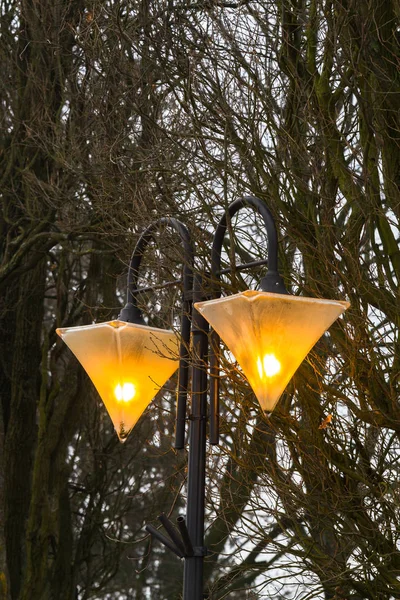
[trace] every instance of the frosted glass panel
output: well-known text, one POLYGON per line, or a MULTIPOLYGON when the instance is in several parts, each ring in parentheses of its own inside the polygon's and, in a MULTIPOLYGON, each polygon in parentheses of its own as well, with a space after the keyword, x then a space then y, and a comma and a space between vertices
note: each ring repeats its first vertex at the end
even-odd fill
POLYGON ((124 441, 144 410, 157 393, 178 367, 178 343, 174 332, 120 321, 113 321, 87 326, 58 329, 57 332, 75 355, 89 375, 106 407, 120 440, 124 441))
POLYGON ((349 306, 349 302, 308 298, 250 290, 232 296, 194 304, 196 308, 217 332, 239 363, 262 407, 266 411, 272 411, 289 381, 305 357, 321 336, 330 326, 349 306))

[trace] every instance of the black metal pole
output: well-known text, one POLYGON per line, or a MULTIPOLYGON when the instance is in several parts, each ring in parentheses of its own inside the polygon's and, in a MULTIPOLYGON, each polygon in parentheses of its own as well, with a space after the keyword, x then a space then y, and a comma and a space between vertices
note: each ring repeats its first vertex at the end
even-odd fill
MULTIPOLYGON (((208 347, 208 323, 194 308, 192 322, 192 348, 193 356, 192 379, 192 390, 189 441, 187 504, 187 512, 186 519, 188 534, 193 546, 194 552, 193 556, 186 556, 184 570, 183 600, 203 600, 203 564, 206 551, 204 547, 205 480, 206 446, 207 394, 207 376, 206 367, 208 347)), ((194 288, 194 301, 200 301, 201 295, 201 278, 195 275, 194 288)))
MULTIPOLYGON (((177 520, 180 536, 164 514, 160 519, 171 539, 167 538, 151 525, 145 528, 158 540, 180 557, 185 558, 183 590, 183 600, 204 600, 203 565, 207 550, 204 546, 207 400, 208 323, 191 303, 204 301, 201 276, 193 273, 194 256, 189 234, 185 226, 175 219, 162 217, 143 232, 132 256, 128 278, 128 293, 127 304, 121 312, 120 319, 138 323, 142 319, 134 296, 142 290, 137 288, 139 268, 145 247, 151 239, 156 228, 162 223, 171 226, 180 234, 185 253, 183 276, 183 314, 181 339, 175 448, 183 448, 185 439, 186 395, 190 363, 192 367, 192 382, 190 417, 186 522, 182 516, 177 520), (190 321, 192 334, 190 345, 190 321), (191 293, 193 281, 193 298, 191 293)), ((261 289, 266 292, 287 293, 282 279, 277 270, 278 249, 275 223, 269 210, 259 198, 247 196, 232 203, 227 210, 231 218, 242 208, 251 207, 263 217, 268 237, 268 260, 259 260, 236 266, 239 270, 268 263, 268 272, 261 282, 261 289)), ((218 380, 219 376, 218 337, 214 331, 210 359, 211 374, 210 397, 211 418, 210 427, 210 444, 218 444, 219 428, 219 399, 218 380)), ((221 269, 221 251, 227 226, 226 213, 217 225, 212 248, 212 278, 215 286, 214 295, 220 295, 220 276, 231 269, 221 269)), ((182 283, 177 280, 166 285, 182 283)))

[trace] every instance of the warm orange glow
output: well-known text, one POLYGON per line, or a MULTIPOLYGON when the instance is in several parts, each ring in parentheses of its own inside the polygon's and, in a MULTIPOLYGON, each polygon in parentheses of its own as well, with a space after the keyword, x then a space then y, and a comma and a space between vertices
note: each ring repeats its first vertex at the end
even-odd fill
POLYGON ((260 356, 257 361, 257 366, 260 378, 268 377, 272 377, 280 372, 281 368, 281 364, 277 359, 274 354, 266 354, 262 361, 260 356))
POLYGON ((150 402, 178 367, 178 343, 174 332, 120 321, 113 321, 94 325, 61 329, 56 331, 75 355, 89 375, 106 407, 120 440, 124 441, 150 402))
POLYGON ((322 335, 330 326, 348 307, 350 303, 333 300, 316 299, 248 290, 242 293, 227 297, 195 304, 195 306, 221 337, 240 365, 264 411, 272 411, 289 381, 307 354, 322 335))
POLYGON ((114 392, 116 397, 119 402, 123 401, 128 402, 133 399, 136 393, 136 387, 131 383, 123 383, 121 386, 120 382, 115 388, 114 392))

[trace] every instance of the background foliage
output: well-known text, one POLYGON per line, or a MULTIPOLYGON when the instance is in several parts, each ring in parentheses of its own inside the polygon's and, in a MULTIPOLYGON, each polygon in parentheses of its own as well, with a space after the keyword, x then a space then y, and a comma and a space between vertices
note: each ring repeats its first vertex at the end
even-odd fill
MULTIPOLYGON (((299 370, 270 420, 262 416, 239 370, 225 363, 223 436, 221 447, 209 451, 207 543, 211 550, 206 569, 208 600, 281 598, 353 600, 395 598, 400 596, 399 501, 399 349, 400 91, 399 4, 393 0, 165 1, 1 0, 0 54, 3 74, 1 81, 0 350, 0 598, 5 600, 117 598, 164 600, 180 597, 179 562, 145 537, 142 527, 160 512, 183 513, 186 455, 171 450, 174 411, 173 380, 151 406, 125 445, 120 446, 92 387, 68 350, 56 338, 55 329, 117 316, 129 254, 143 226, 160 215, 176 215, 189 226, 197 242, 200 268, 207 268, 211 231, 229 201, 247 192, 263 198, 276 217, 281 235, 281 264, 288 288, 294 294, 349 299, 352 305, 345 317, 330 330, 299 370), (329 427, 319 427, 332 414, 329 427)), ((173 239, 164 234, 147 255, 145 278, 170 279, 183 261, 173 239)), ((237 255, 262 257, 266 242, 250 213, 235 224, 237 255)), ((142 298, 152 325, 178 321, 179 291, 142 298)), ((236 275, 224 283, 227 293, 255 283, 262 275, 256 272, 253 280, 236 275)), ((232 261, 235 243, 227 245, 226 262, 232 261)))

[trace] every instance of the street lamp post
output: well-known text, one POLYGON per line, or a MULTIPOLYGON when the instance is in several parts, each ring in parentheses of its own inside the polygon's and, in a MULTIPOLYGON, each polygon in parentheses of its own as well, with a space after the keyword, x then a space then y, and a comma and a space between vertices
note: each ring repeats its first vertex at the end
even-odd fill
POLYGON ((183 600, 203 600, 203 565, 207 550, 204 545, 205 493, 207 420, 209 420, 209 442, 219 444, 219 363, 218 350, 221 337, 240 364, 263 409, 271 412, 288 382, 308 352, 326 330, 348 306, 347 302, 306 298, 288 295, 278 269, 277 233, 272 215, 264 203, 256 197, 247 196, 232 203, 216 228, 211 257, 212 298, 204 298, 202 275, 194 272, 194 253, 188 229, 175 218, 162 218, 149 226, 141 236, 132 255, 128 276, 127 302, 116 321, 103 324, 59 329, 59 334, 78 358, 94 383, 111 417, 120 440, 124 441, 155 393, 179 366, 177 399, 175 448, 182 449, 185 444, 185 420, 190 422, 189 437, 187 499, 186 518, 178 516, 177 529, 165 515, 158 517, 167 535, 148 524, 146 530, 184 561, 183 600), (179 235, 184 251, 182 280, 169 281, 167 285, 180 285, 183 291, 181 329, 179 345, 172 331, 147 327, 135 299, 139 293, 156 288, 138 288, 139 271, 144 251, 160 226, 169 226, 179 235), (248 291, 222 298, 219 278, 231 269, 221 270, 221 253, 227 226, 227 216, 232 217, 244 207, 252 207, 263 219, 268 239, 268 258, 235 266, 237 271, 267 264, 268 270, 260 285, 260 291, 248 291), (210 358, 210 408, 208 412, 208 386, 207 365, 210 358), (187 401, 190 366, 191 372, 190 409, 187 417, 187 401), (210 322, 212 326, 210 349, 208 330, 210 322))

